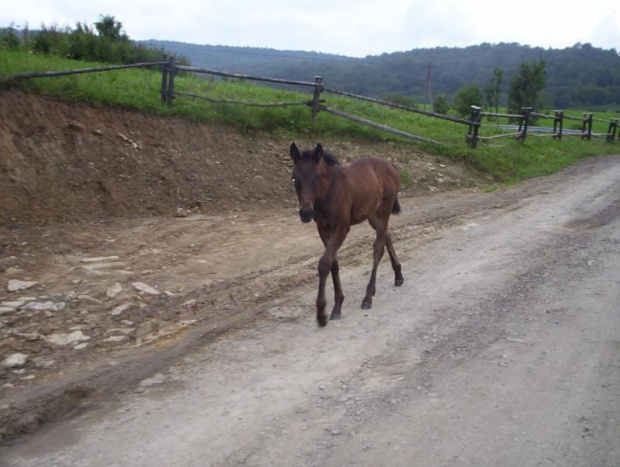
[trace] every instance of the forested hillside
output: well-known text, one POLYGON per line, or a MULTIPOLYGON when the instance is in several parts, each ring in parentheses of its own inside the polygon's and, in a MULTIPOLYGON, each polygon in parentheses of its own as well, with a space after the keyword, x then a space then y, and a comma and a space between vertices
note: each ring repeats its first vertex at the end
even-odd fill
POLYGON ((475 83, 483 87, 491 79, 494 68, 504 69, 503 96, 504 104, 508 84, 523 62, 542 59, 546 64, 547 81, 545 103, 550 108, 620 106, 620 57, 616 51, 596 48, 586 43, 563 49, 549 49, 525 46, 513 43, 485 44, 463 48, 414 49, 409 51, 358 58, 312 52, 282 51, 271 49, 200 45, 152 40, 145 43, 187 56, 193 65, 243 73, 310 81, 316 75, 324 76, 326 86, 362 94, 381 97, 395 93, 406 95, 419 102, 425 102, 429 63, 431 67, 432 89, 434 95, 446 95, 450 100, 461 87, 475 83))

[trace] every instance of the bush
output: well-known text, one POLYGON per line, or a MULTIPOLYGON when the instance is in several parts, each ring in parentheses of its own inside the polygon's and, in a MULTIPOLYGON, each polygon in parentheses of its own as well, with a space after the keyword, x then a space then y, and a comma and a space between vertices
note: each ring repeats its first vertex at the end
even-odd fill
MULTIPOLYGON (((31 47, 32 51, 45 55, 53 55, 78 60, 119 64, 161 61, 164 53, 163 49, 156 49, 134 44, 122 29, 122 23, 115 20, 113 16, 101 16, 100 21, 95 23, 95 27, 91 27, 86 24, 77 23, 75 28, 42 25, 40 30, 32 33, 32 40, 29 44, 24 41, 24 47, 31 47)), ((9 48, 19 48, 20 40, 13 27, 0 30, 0 46, 4 45, 9 48)), ((182 56, 175 56, 176 63, 183 65, 190 65, 189 60, 182 56)))
POLYGON ((400 93, 388 93, 384 98, 384 100, 392 103, 409 107, 414 108, 418 108, 414 99, 404 94, 400 93))
POLYGON ((483 96, 480 90, 476 84, 472 84, 461 88, 460 88, 455 97, 453 108, 462 116, 469 116, 471 111, 471 105, 476 105, 482 107, 483 103, 483 96))

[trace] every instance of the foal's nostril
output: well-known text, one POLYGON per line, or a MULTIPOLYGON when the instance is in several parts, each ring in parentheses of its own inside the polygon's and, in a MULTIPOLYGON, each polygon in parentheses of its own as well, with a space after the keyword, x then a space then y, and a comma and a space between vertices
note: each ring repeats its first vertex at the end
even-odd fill
POLYGON ((299 214, 302 221, 302 222, 307 223, 312 221, 313 217, 313 209, 305 209, 303 208, 299 210, 299 214))

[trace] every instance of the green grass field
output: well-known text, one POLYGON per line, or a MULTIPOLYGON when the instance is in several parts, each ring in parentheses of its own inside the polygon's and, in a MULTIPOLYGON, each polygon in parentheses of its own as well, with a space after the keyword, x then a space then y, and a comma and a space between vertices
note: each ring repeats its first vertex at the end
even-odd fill
MULTIPOLYGON (((244 133, 266 133, 289 138, 332 139, 388 140, 414 145, 429 153, 464 161, 492 175, 503 183, 512 183, 528 178, 553 173, 585 157, 618 153, 618 142, 606 143, 603 137, 584 142, 578 137, 565 138, 559 141, 548 138, 528 137, 524 143, 511 138, 496 139, 486 143, 479 143, 477 150, 468 148, 465 142, 466 126, 358 100, 327 94, 322 96, 328 106, 358 115, 364 118, 439 142, 440 144, 417 143, 321 112, 313 125, 309 107, 264 108, 225 104, 215 104, 202 100, 178 96, 171 107, 163 105, 160 98, 161 72, 156 70, 134 69, 7 82, 2 76, 26 72, 72 69, 100 66, 104 64, 81 62, 0 49, 0 86, 5 89, 14 87, 67 100, 109 105, 149 112, 156 114, 229 125, 244 133)), ((208 80, 187 73, 176 77, 174 90, 202 95, 210 98, 251 102, 309 101, 312 97, 310 92, 282 90, 237 80, 208 80)), ((484 120, 480 136, 490 136, 502 131, 484 120)), ((607 132, 607 123, 595 122, 594 132, 607 132)), ((609 113, 596 113, 594 118, 607 120, 619 116, 609 113)), ((575 121, 565 121, 565 128, 580 128, 580 123, 575 121)), ((580 117, 584 111, 567 109, 565 114, 580 117)), ((542 120, 537 124, 552 126, 551 120, 542 120)))

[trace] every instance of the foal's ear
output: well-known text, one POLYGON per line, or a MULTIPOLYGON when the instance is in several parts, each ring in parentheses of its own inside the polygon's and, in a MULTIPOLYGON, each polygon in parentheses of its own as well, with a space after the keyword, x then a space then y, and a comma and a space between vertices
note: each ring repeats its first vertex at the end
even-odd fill
POLYGON ((298 148, 295 142, 293 142, 290 147, 290 155, 294 163, 298 161, 300 157, 300 153, 298 148))
POLYGON ((323 148, 321 144, 317 142, 317 144, 313 151, 312 157, 314 161, 318 163, 323 157, 323 148))

